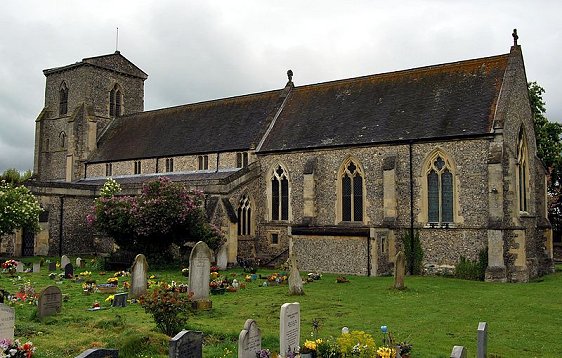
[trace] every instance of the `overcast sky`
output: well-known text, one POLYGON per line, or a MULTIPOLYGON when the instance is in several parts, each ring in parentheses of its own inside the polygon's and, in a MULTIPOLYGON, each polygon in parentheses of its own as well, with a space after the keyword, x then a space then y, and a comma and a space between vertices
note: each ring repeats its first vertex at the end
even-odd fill
POLYGON ((562 75, 559 69, 562 49, 562 1, 474 1, 423 0, 413 1, 314 1, 294 0, 272 1, 260 0, 244 1, 130 0, 124 1, 104 0, 88 1, 64 0, 2 1, 0 19, 0 172, 12 167, 20 170, 33 169, 34 122, 43 107, 45 78, 41 70, 74 63, 88 57, 113 53, 116 48, 116 28, 119 27, 119 51, 149 75, 145 85, 145 110, 281 88, 287 81, 286 70, 293 69, 295 86, 506 53, 512 44, 511 30, 517 28, 526 66, 528 80, 537 82, 546 89, 547 115, 551 121, 562 119, 562 75))

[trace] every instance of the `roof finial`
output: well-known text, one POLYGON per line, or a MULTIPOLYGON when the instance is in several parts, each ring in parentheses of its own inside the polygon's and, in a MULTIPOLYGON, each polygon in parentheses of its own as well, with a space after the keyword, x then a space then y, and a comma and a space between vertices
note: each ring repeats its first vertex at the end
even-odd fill
POLYGON ((519 38, 517 34, 517 29, 513 29, 512 38, 513 36, 514 42, 514 46, 515 46, 519 45, 517 43, 518 38, 519 38))
POLYGON ((292 70, 289 69, 287 72, 287 74, 289 82, 292 82, 293 73, 292 70))
POLYGON ((119 35, 119 31, 117 26, 116 31, 116 49, 115 53, 119 53, 118 47, 119 35))

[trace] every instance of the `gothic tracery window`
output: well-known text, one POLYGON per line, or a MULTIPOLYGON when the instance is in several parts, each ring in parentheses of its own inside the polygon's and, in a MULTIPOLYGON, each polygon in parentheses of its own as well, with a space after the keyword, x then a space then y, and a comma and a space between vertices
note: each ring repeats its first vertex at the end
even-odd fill
POLYGON ((427 187, 428 219, 429 223, 440 224, 453 222, 453 205, 454 201, 453 178, 452 170, 450 165, 441 155, 437 155, 430 163, 429 167, 426 174, 427 182, 427 187))
POLYGON ((518 198, 519 210, 524 212, 528 211, 528 188, 529 184, 528 171, 527 145, 525 135, 523 130, 521 129, 519 133, 518 139, 517 156, 517 173, 518 181, 517 179, 518 189, 518 198))
POLYGON ((364 192, 363 190, 364 180, 362 172, 358 165, 353 160, 349 160, 344 167, 340 177, 341 193, 341 221, 348 222, 363 222, 364 202, 364 192))
POLYGON ((252 212, 251 207, 250 201, 247 195, 245 195, 240 199, 237 213, 238 215, 238 235, 240 236, 247 235, 251 235, 252 224, 251 217, 252 212))
POLYGON ((289 220, 289 184, 287 174, 283 168, 279 165, 273 172, 271 176, 271 220, 289 220))

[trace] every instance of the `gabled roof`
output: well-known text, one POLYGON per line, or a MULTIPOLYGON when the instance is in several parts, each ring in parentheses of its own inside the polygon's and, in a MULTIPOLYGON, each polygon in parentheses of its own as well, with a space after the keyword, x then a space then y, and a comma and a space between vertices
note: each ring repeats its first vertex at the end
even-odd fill
POLYGON ((510 54, 497 56, 350 79, 305 86, 294 88, 276 122, 261 148, 261 152, 292 150, 348 145, 356 145, 436 138, 479 135, 491 132, 496 105, 510 54))
POLYGON ((90 158, 89 162, 102 162, 177 155, 248 150, 257 144, 263 135, 267 125, 266 121, 269 114, 276 106, 281 90, 255 94, 187 105, 139 113, 117 118, 110 124, 98 143, 98 149, 90 158))
POLYGON ((143 79, 144 81, 149 76, 143 71, 127 59, 117 51, 115 53, 111 54, 93 57, 85 58, 80 62, 71 65, 43 70, 45 76, 58 72, 64 71, 81 66, 86 66, 88 65, 118 72, 127 75, 143 79))

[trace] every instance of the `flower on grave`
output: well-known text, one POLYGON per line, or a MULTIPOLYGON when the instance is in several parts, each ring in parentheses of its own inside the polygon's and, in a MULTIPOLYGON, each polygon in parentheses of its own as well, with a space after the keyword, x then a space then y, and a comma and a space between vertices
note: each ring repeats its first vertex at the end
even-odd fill
POLYGON ((82 271, 84 272, 80 272, 79 275, 79 276, 90 277, 92 274, 92 272, 88 271, 82 271))
POLYGON ((8 270, 13 269, 15 270, 17 266, 17 261, 16 261, 12 259, 5 261, 2 265, 1 264, 2 268, 8 270))
POLYGON ((124 283, 123 281, 123 288, 126 290, 130 289, 130 285, 129 281, 125 281, 124 283))
POLYGON ((218 272, 214 271, 215 272, 211 272, 210 275, 211 280, 216 280, 218 278, 219 274, 218 272))
POLYGON ((269 349, 260 349, 260 350, 256 352, 256 358, 267 358, 271 357, 271 353, 269 349))
POLYGON ((129 276, 131 275, 127 272, 125 271, 119 271, 114 273, 114 277, 118 277, 129 276))
POLYGON ((59 269, 61 268, 61 265, 59 261, 57 261, 56 264, 56 268, 59 269))
POLYGON ((300 353, 312 353, 317 351, 318 345, 322 344, 324 340, 320 339, 315 339, 317 340, 305 340, 303 347, 300 348, 300 353))
POLYGON ((114 295, 109 295, 105 300, 105 302, 109 302, 112 303, 114 299, 114 295))
POLYGON ((57 275, 56 273, 49 273, 48 277, 51 279, 55 279, 57 275))
POLYGON ((31 358, 36 349, 31 341, 28 341, 22 345, 19 339, 14 340, 6 339, 2 339, 0 342, 0 356, 3 357, 31 358))
POLYGON ((113 285, 118 285, 119 281, 120 280, 116 277, 111 277, 107 279, 107 283, 113 285))
POLYGON ((214 265, 210 267, 210 272, 218 272, 219 270, 218 266, 214 266, 214 265))
POLYGON ((369 334, 363 331, 355 331, 355 330, 348 333, 344 333, 339 337, 337 338, 337 342, 340 348, 340 352, 343 356, 347 356, 358 355, 362 357, 371 357, 375 356, 376 346, 374 338, 369 334))
POLYGON ((100 305, 98 301, 96 301, 92 304, 92 308, 99 308, 100 306, 100 305))
POLYGON ((396 356, 396 350, 393 348, 384 346, 378 348, 376 353, 378 358, 395 358, 396 356))

